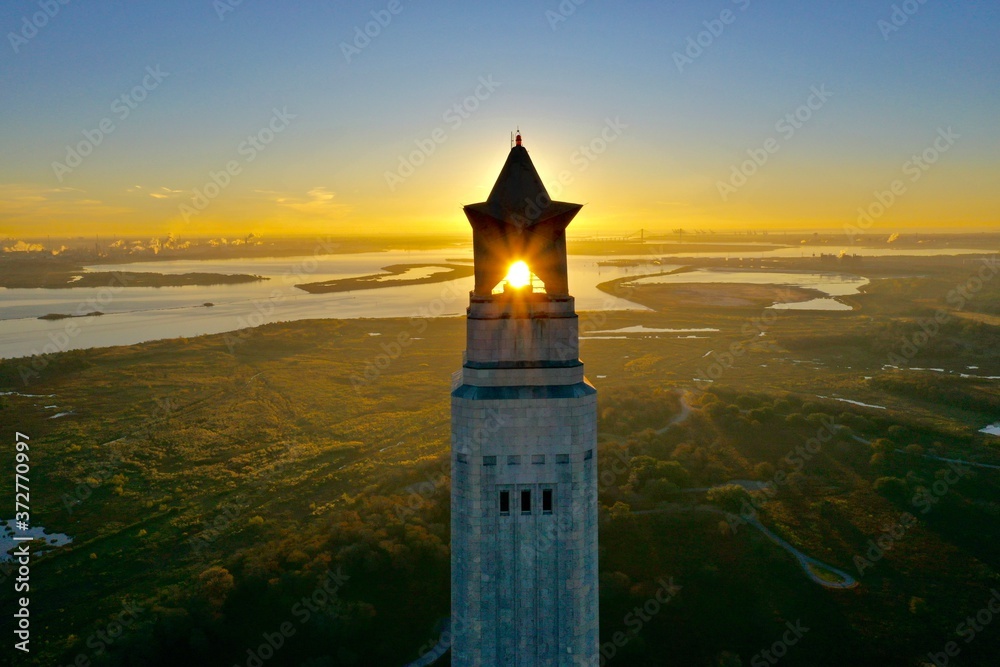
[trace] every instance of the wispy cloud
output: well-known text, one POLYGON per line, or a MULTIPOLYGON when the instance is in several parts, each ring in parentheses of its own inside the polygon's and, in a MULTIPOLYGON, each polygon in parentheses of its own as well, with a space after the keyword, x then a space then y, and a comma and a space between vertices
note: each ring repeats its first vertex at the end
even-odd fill
POLYGON ((134 212, 128 208, 108 204, 92 197, 88 197, 86 192, 78 188, 45 186, 34 184, 9 183, 0 185, 0 220, 9 223, 37 222, 42 221, 48 223, 59 219, 76 218, 92 218, 134 212))
POLYGON ((161 186, 157 188, 147 188, 141 185, 134 185, 127 188, 126 192, 130 194, 148 195, 150 197, 156 199, 171 199, 179 197, 184 194, 184 191, 170 188, 165 186, 161 186))
POLYGON ((254 191, 260 194, 267 195, 269 199, 281 207, 289 209, 311 217, 320 217, 329 218, 342 217, 350 211, 350 207, 338 201, 336 193, 323 186, 310 188, 304 196, 296 194, 262 190, 254 191))
POLYGON ((157 199, 170 199, 179 197, 184 194, 184 190, 177 190, 162 186, 155 191, 153 191, 148 193, 150 197, 157 199))

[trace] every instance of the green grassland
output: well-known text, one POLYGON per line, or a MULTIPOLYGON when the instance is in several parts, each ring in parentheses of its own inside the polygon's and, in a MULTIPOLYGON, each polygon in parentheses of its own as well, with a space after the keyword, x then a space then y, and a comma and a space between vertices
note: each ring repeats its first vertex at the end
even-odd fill
MULTIPOLYGON (((1000 439, 976 432, 1000 417, 1000 373, 1000 329, 988 319, 1000 313, 1000 278, 969 282, 981 265, 964 258, 896 259, 852 267, 873 280, 847 312, 774 312, 752 300, 744 306, 697 305, 666 293, 624 294, 658 309, 581 314, 581 354, 599 391, 602 641, 621 631, 628 640, 608 665, 752 665, 796 621, 810 629, 780 660, 785 665, 921 665, 952 640, 962 648, 950 665, 992 665, 1000 651, 1000 625, 985 627, 967 644, 956 626, 985 607, 1000 582, 1000 470, 966 465, 954 483, 944 458, 1000 466, 1000 439), (804 553, 859 579, 858 588, 833 591, 812 581, 790 554, 738 519, 751 508, 762 523, 804 553), (681 591, 636 629, 634 612, 670 577, 681 591), (649 328, 718 328, 698 334, 640 333, 612 339, 587 335, 641 324, 649 328), (768 490, 705 492, 734 480, 764 481, 768 490)), ((30 435, 32 523, 73 536, 72 544, 36 558, 31 571, 32 652, 22 664, 132 665, 239 665, 286 621, 295 631, 265 665, 402 665, 436 640, 440 621, 449 614, 448 437, 450 373, 460 367, 465 332, 462 318, 310 321, 270 325, 243 332, 59 354, 36 360, 25 384, 22 359, 0 362, 0 400, 0 420, 12 444, 14 430, 30 435), (302 619, 294 605, 315 592, 331 570, 347 576, 336 597, 302 619), (126 602, 142 609, 119 637, 101 639, 126 602), (53 420, 49 403, 74 414, 53 420)), ((14 611, 11 579, 0 587, 0 614, 14 611)), ((0 476, 0 497, 13 498, 12 475, 0 476)), ((805 260, 789 260, 781 269, 809 268, 805 260)))

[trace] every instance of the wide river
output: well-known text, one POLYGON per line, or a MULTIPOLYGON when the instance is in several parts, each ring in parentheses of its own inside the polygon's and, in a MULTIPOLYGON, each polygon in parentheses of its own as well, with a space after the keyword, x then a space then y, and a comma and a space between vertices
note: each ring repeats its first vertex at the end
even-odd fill
MULTIPOLYGON (((474 278, 470 277, 448 282, 326 294, 309 294, 293 286, 297 284, 372 274, 388 265, 438 263, 457 258, 471 258, 471 245, 448 249, 425 251, 397 251, 279 258, 219 260, 211 261, 187 260, 159 261, 87 267, 91 270, 173 273, 202 272, 263 275, 270 280, 238 285, 132 288, 0 289, 0 358, 12 358, 47 352, 138 343, 151 340, 227 332, 271 322, 321 318, 443 317, 464 315, 474 278), (43 314, 78 314, 100 310, 104 316, 40 321, 43 314)), ((650 273, 680 266, 601 267, 598 262, 607 257, 571 255, 569 261, 570 288, 578 310, 645 310, 640 305, 608 295, 597 289, 597 284, 620 277, 650 273)), ((786 248, 763 253, 700 253, 696 256, 796 256, 812 254, 812 249, 786 248)), ((823 277, 836 284, 843 280, 836 272, 811 278, 808 286, 822 288, 823 277)), ((899 254, 954 254, 983 252, 950 249, 943 251, 910 251, 899 254)), ((861 254, 897 254, 883 250, 857 251, 861 254)))
MULTIPOLYGON (((448 282, 312 295, 294 287, 298 284, 379 273, 382 267, 393 264, 442 263, 449 259, 471 257, 471 247, 448 250, 426 251, 401 251, 276 258, 203 261, 193 260, 162 261, 93 266, 88 270, 175 273, 200 272, 262 275, 270 280, 236 285, 128 288, 0 289, 0 357, 11 358, 49 351, 132 344, 145 341, 226 332, 270 322, 322 318, 444 317, 464 315, 473 281, 472 276, 448 282), (100 310, 104 316, 40 321, 45 314, 77 314, 100 310)), ((595 285, 617 277, 647 273, 664 267, 617 268, 597 266, 602 257, 569 256, 570 285, 579 310, 644 309, 640 305, 604 294, 595 285)))

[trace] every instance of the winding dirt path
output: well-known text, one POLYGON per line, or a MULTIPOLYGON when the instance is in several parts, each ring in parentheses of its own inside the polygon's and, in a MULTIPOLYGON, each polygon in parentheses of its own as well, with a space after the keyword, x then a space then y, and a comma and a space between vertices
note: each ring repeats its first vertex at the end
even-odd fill
POLYGON ((683 422, 690 416, 692 410, 686 399, 689 392, 685 390, 678 390, 679 397, 679 401, 681 408, 681 412, 670 420, 666 426, 656 431, 657 434, 664 434, 670 427, 683 422))
POLYGON ((710 506, 688 506, 676 505, 666 508, 634 512, 635 515, 665 513, 675 513, 687 511, 702 511, 725 516, 728 522, 743 522, 756 528, 771 541, 793 555, 806 573, 815 583, 826 588, 835 589, 848 589, 857 587, 859 583, 854 577, 839 569, 822 562, 802 552, 767 528, 754 517, 745 518, 710 506), (840 577, 842 581, 836 582, 824 579, 817 574, 813 566, 826 570, 840 577))

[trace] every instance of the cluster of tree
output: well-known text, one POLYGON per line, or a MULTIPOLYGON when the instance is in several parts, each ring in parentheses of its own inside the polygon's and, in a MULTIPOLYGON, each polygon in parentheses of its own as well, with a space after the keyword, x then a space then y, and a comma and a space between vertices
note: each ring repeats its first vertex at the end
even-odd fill
MULTIPOLYGON (((924 458, 925 452, 944 452, 941 435, 894 423, 889 416, 830 412, 830 403, 719 389, 688 397, 693 409, 684 421, 665 427, 682 409, 674 392, 634 389, 602 394, 599 456, 602 545, 628 545, 628 549, 602 549, 602 642, 612 641, 616 631, 638 629, 616 653, 621 664, 652 665, 665 650, 691 660, 717 659, 719 665, 752 655, 759 637, 733 617, 726 627, 741 627, 740 634, 716 637, 710 629, 720 613, 719 599, 740 599, 765 617, 798 594, 800 573, 770 545, 719 537, 718 516, 659 514, 637 517, 633 510, 654 509, 664 502, 682 502, 690 490, 712 486, 704 498, 723 509, 739 513, 753 493, 728 480, 753 478, 769 483, 786 473, 777 498, 807 512, 814 478, 828 484, 868 484, 890 501, 914 513, 918 496, 931 505, 931 516, 965 544, 987 556, 998 549, 970 524, 1000 517, 995 485, 968 476, 953 484, 944 465, 924 458), (647 620, 638 612, 676 572, 683 591, 647 620), (800 472, 786 456, 821 432, 832 436, 800 472), (736 552, 758 564, 752 573, 742 573, 736 552), (672 629, 684 624, 703 629, 686 639, 672 629), (850 436, 884 434, 870 446, 850 436), (690 532, 678 532, 674 521, 691 521, 690 532), (790 581, 788 592, 774 593, 778 582, 790 581), (755 580, 761 571, 768 572, 766 585, 755 580)), ((404 664, 435 639, 440 622, 449 612, 449 481, 446 476, 402 492, 398 489, 415 480, 390 473, 356 497, 343 497, 317 519, 282 524, 275 518, 240 515, 234 535, 206 561, 191 560, 186 580, 151 591, 136 625, 92 661, 96 666, 202 664, 239 665, 284 664, 302 667, 404 664)), ((84 639, 70 638, 61 660, 68 665, 87 646, 84 639)), ((826 608, 818 595, 802 607, 826 608)), ((840 516, 827 505, 832 522, 840 516)))
POLYGON ((625 436, 639 432, 645 429, 659 429, 666 425, 672 417, 680 413, 680 398, 676 392, 667 389, 630 386, 617 389, 613 392, 602 392, 599 396, 599 430, 604 433, 619 436, 625 436))
MULTIPOLYGON (((192 564, 190 579, 153 591, 135 626, 93 660, 94 665, 142 665, 150 667, 184 664, 250 665, 273 664, 320 667, 403 664, 416 657, 417 649, 436 637, 439 621, 449 613, 448 485, 441 484, 415 504, 410 496, 363 496, 346 500, 323 521, 285 528, 252 516, 241 533, 245 547, 214 563, 192 564)), ((87 647, 75 637, 66 648, 65 665, 87 647)))
POLYGON ((1000 414, 1000 396, 992 386, 969 382, 968 380, 939 374, 895 374, 880 374, 871 380, 872 387, 882 392, 898 394, 918 401, 935 403, 983 414, 986 418, 1000 414))

